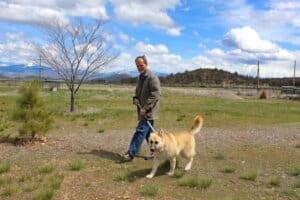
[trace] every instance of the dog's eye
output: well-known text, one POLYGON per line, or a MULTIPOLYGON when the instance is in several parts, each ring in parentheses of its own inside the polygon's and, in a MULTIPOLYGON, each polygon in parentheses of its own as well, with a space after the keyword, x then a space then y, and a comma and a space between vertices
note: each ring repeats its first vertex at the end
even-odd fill
POLYGON ((158 141, 155 141, 155 144, 158 144, 158 141))

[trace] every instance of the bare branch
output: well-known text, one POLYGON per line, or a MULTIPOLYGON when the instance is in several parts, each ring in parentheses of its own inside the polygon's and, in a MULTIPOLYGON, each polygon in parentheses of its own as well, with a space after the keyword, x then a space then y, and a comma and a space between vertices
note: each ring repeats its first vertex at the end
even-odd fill
MULTIPOLYGON (((96 74, 99 70, 103 70, 106 65, 116 59, 117 55, 113 50, 113 43, 105 38, 105 32, 103 31, 104 21, 85 21, 82 19, 72 21, 68 24, 62 24, 56 19, 50 24, 44 24, 41 26, 47 37, 46 44, 38 46, 37 51, 39 56, 41 57, 44 64, 50 67, 57 73, 60 78, 64 80, 73 96, 79 90, 80 86, 92 76, 96 74)), ((71 99, 74 98, 72 95, 71 99)))

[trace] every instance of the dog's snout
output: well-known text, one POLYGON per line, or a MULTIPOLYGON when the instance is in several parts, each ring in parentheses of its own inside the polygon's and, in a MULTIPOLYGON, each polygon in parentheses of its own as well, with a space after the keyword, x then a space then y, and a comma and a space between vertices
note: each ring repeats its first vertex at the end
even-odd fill
POLYGON ((152 148, 151 147, 150 151, 153 152, 156 150, 152 148))

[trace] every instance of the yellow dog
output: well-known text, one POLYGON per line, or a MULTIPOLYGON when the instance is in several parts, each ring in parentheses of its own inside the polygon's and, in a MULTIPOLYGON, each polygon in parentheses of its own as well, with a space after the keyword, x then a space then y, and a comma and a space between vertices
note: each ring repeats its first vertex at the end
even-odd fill
POLYGON ((193 127, 189 130, 175 133, 167 132, 160 131, 151 133, 149 138, 149 142, 150 150, 154 155, 154 162, 151 173, 146 176, 148 178, 152 178, 155 174, 159 165, 161 159, 162 160, 168 159, 170 162, 170 170, 167 174, 171 176, 173 175, 175 170, 176 164, 176 159, 179 154, 188 160, 188 162, 185 167, 185 172, 191 169, 193 158, 196 152, 195 134, 199 132, 203 124, 203 117, 199 115, 195 117, 193 127))

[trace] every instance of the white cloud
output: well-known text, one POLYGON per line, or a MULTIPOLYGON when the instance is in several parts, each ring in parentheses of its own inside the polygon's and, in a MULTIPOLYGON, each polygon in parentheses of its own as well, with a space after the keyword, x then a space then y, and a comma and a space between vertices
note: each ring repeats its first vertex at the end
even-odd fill
POLYGON ((68 22, 68 16, 89 16, 98 19, 108 19, 104 3, 105 3, 105 0, 96 0, 92 1, 78 0, 71 1, 57 0, 39 1, 35 0, 31 1, 25 0, 16 0, 12 2, 8 2, 4 1, 0 2, 0 10, 1 8, 0 16, 0 20, 14 21, 30 23, 37 23, 47 21, 50 19, 57 18, 64 22, 68 22))
POLYGON ((299 0, 284 0, 286 1, 278 0, 271 0, 270 3, 270 4, 273 9, 280 10, 291 10, 300 9, 300 4, 299 0))
POLYGON ((228 32, 223 40, 223 43, 228 46, 238 48, 244 51, 252 53, 271 53, 276 52, 278 51, 278 47, 274 44, 266 40, 261 39, 255 30, 250 27, 246 26, 247 27, 237 28, 233 29, 228 32))
POLYGON ((218 48, 216 48, 209 50, 208 53, 209 54, 212 56, 224 57, 223 56, 225 55, 224 51, 218 48))
POLYGON ((249 27, 244 27, 240 28, 236 28, 229 31, 225 36, 223 40, 223 43, 228 46, 235 49, 227 52, 227 59, 234 60, 247 64, 255 63, 258 60, 265 62, 276 61, 290 61, 295 59, 295 57, 292 53, 285 49, 280 48, 275 44, 269 41, 261 39, 257 32, 253 29, 249 27))
POLYGON ((154 45, 150 44, 146 44, 143 42, 138 42, 135 47, 136 51, 142 54, 164 54, 169 52, 168 48, 165 45, 161 44, 154 45))
POLYGON ((264 2, 264 8, 258 8, 251 4, 251 1, 241 0, 234 0, 232 1, 214 1, 214 6, 217 14, 219 14, 219 17, 222 21, 223 25, 231 27, 234 26, 243 26, 247 25, 255 28, 263 37, 273 41, 279 42, 283 42, 291 44, 300 45, 300 41, 299 37, 300 31, 300 24, 299 15, 300 11, 299 0, 269 0, 264 2))
POLYGON ((177 36, 181 34, 181 28, 178 27, 170 16, 168 15, 167 10, 173 10, 176 6, 180 4, 180 0, 167 0, 163 1, 159 0, 146 1, 138 0, 129 0, 125 1, 121 0, 111 0, 114 6, 114 11, 116 16, 119 20, 126 21, 132 23, 136 25, 145 24, 149 24, 155 27, 160 28, 166 30, 168 34, 177 36))
POLYGON ((0 61, 6 63, 10 63, 27 64, 31 62, 34 57, 34 46, 30 43, 26 42, 26 40, 23 33, 14 34, 12 33, 7 33, 5 34, 6 40, 1 43, 0 44, 0 61), (20 37, 15 37, 18 35, 20 37))
POLYGON ((126 43, 128 43, 130 40, 130 38, 127 34, 121 33, 120 32, 119 36, 122 41, 126 43))

